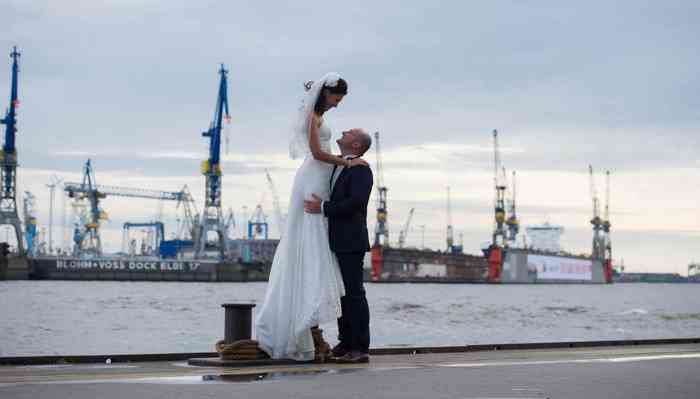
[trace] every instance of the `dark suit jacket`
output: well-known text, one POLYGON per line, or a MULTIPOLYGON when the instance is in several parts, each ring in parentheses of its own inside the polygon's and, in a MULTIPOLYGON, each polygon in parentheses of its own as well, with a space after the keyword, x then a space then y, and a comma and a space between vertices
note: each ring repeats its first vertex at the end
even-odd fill
POLYGON ((367 225, 367 207, 373 184, 373 175, 371 169, 366 166, 359 165, 351 168, 344 168, 338 177, 332 191, 330 201, 323 201, 323 214, 328 217, 329 227, 329 241, 331 250, 337 253, 350 252, 366 252, 370 250, 367 225))

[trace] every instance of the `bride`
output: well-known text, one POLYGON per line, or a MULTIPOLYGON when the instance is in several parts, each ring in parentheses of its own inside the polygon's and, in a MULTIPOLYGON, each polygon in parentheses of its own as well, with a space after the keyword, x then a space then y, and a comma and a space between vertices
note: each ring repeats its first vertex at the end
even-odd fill
POLYGON ((322 214, 304 213, 303 201, 311 198, 314 193, 326 201, 330 196, 330 179, 334 165, 350 167, 367 163, 359 158, 348 160, 332 154, 330 146, 331 132, 323 118, 326 111, 336 107, 347 93, 347 82, 335 73, 328 73, 316 82, 309 82, 305 85, 306 93, 297 114, 290 146, 290 156, 294 159, 305 158, 296 173, 292 188, 285 230, 279 243, 272 264, 265 299, 256 319, 256 337, 259 347, 273 359, 314 360, 315 348, 311 330, 320 324, 336 320, 341 314, 340 299, 344 294, 344 286, 335 254, 330 250, 327 221, 322 214))

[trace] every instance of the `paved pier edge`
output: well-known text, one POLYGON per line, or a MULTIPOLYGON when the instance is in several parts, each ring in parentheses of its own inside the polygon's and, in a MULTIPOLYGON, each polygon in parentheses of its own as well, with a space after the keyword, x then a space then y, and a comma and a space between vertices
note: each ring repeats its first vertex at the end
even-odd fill
MULTIPOLYGON (((562 349, 563 348, 607 347, 624 346, 695 344, 700 343, 700 338, 690 338, 646 339, 552 342, 493 344, 483 344, 459 346, 438 346, 375 348, 370 350, 370 355, 395 355, 441 353, 457 353, 502 350, 562 349)), ((0 365, 45 365, 49 364, 112 363, 143 362, 172 361, 186 361, 192 359, 191 364, 196 365, 210 362, 202 362, 203 359, 215 358, 218 360, 219 356, 217 352, 195 352, 191 353, 128 354, 84 355, 21 356, 9 357, 0 357, 0 365)), ((242 367, 263 365, 259 362, 241 361, 217 361, 218 365, 242 367)), ((297 363, 289 360, 265 360, 265 365, 286 365, 297 363)))

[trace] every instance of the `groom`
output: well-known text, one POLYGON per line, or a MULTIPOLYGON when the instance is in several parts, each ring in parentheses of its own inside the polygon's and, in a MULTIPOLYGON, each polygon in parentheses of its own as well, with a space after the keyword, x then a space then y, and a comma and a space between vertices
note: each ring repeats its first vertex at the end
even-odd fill
MULTIPOLYGON (((345 295, 341 300, 342 316, 338 319, 339 343, 331 352, 337 362, 348 363, 369 363, 369 309, 363 285, 363 263, 366 252, 370 250, 366 223, 367 207, 373 183, 373 173, 367 165, 360 165, 349 168, 335 166, 329 183, 331 187, 331 196, 329 201, 323 201, 314 194, 312 200, 304 201, 305 211, 309 213, 323 213, 328 219, 330 248, 337 256, 345 288, 345 295)), ((342 137, 336 141, 344 158, 350 159, 362 156, 371 147, 371 136, 361 129, 352 129, 342 133, 342 137)))

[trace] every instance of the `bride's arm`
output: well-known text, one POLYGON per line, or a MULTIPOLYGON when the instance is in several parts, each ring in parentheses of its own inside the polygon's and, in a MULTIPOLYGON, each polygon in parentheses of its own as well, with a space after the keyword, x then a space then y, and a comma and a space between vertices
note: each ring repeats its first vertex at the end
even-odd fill
POLYGON ((327 163, 346 167, 351 166, 351 162, 339 156, 323 151, 320 146, 319 131, 319 118, 313 111, 310 117, 311 119, 309 125, 310 132, 309 137, 310 142, 309 143, 310 150, 314 159, 327 163))

